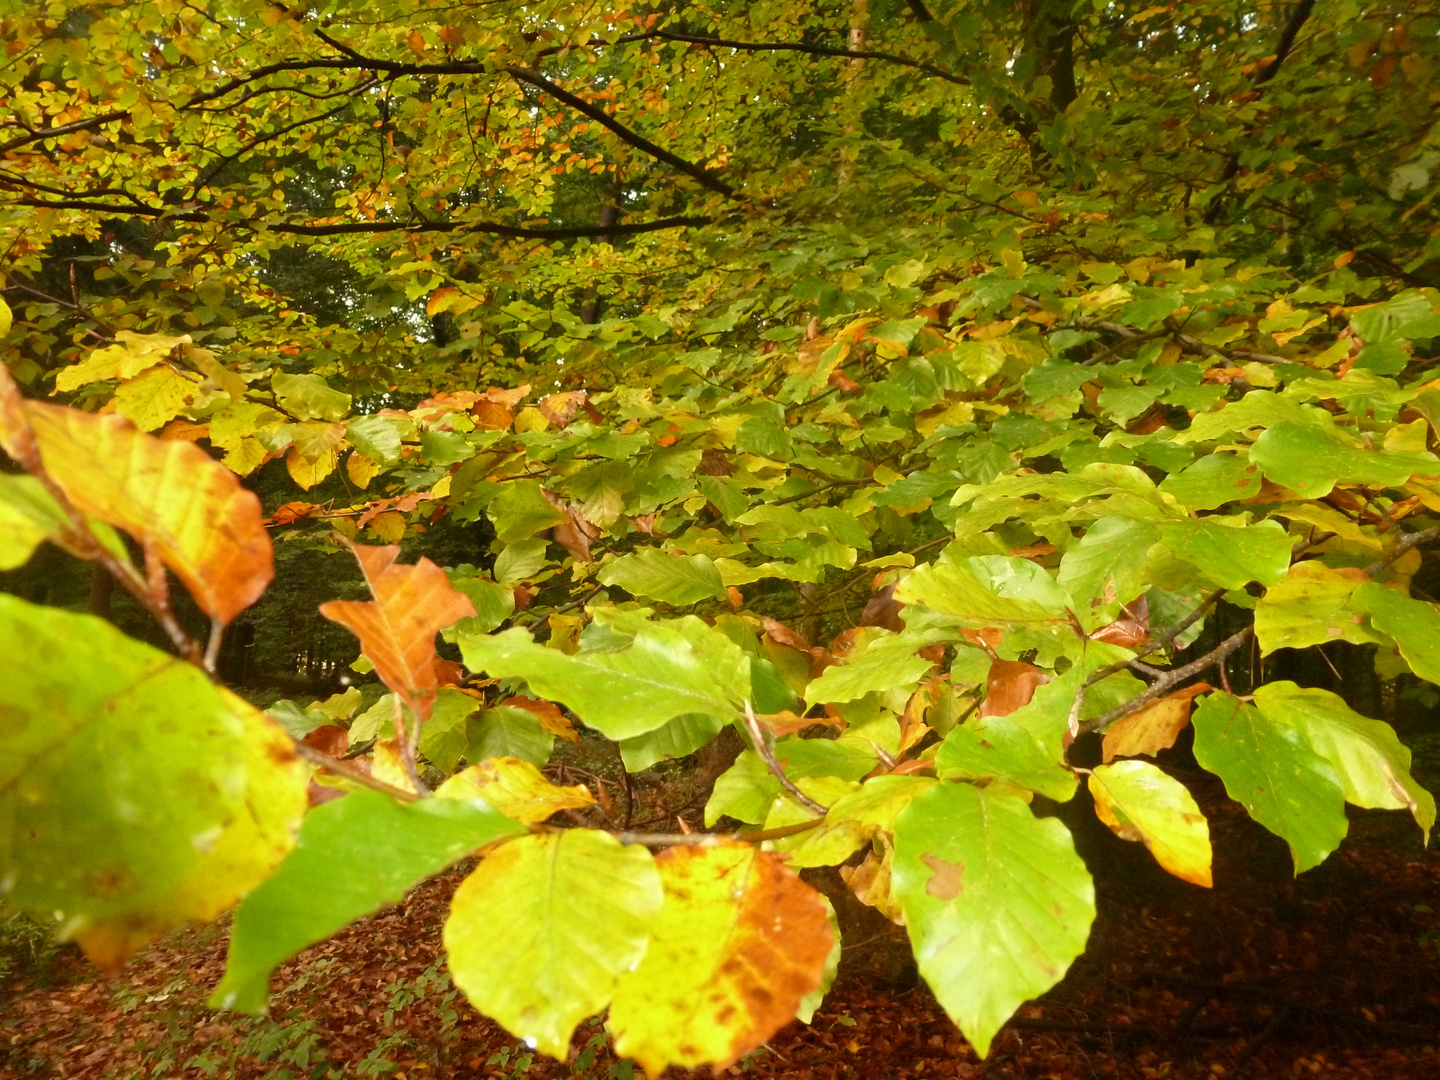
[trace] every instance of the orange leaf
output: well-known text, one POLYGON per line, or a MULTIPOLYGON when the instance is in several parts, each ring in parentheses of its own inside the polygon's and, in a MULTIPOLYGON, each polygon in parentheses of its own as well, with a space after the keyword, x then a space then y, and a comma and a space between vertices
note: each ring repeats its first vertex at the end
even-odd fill
POLYGON ((551 701, 520 696, 513 696, 502 701, 501 705, 519 708, 529 712, 537 718, 543 730, 573 743, 578 743, 579 735, 569 718, 563 715, 557 705, 551 701))
POLYGON ((766 636, 777 643, 791 647, 809 653, 811 646, 801 635, 782 623, 770 617, 766 616, 761 620, 766 636))
POLYGON ((824 903, 818 893, 773 855, 740 842, 669 848, 654 859, 665 891, 665 904, 654 924, 650 944, 638 967, 621 977, 608 1015, 617 1054, 636 1058, 650 1076, 658 1076, 670 1064, 691 1068, 710 1063, 718 1073, 793 1020, 801 999, 819 986, 833 937, 824 903))
POLYGON ((978 717, 1007 715, 1029 703, 1037 689, 1051 680, 1039 667, 1023 662, 997 659, 992 662, 987 682, 987 697, 978 710, 978 717))
POLYGON ((1111 726, 1104 735, 1102 746, 1103 761, 1107 764, 1117 757, 1141 754, 1152 755, 1173 745, 1176 738, 1189 722, 1193 697, 1212 689, 1207 683, 1201 682, 1158 699, 1125 716, 1111 726))
POLYGON ((0 445, 21 464, 39 458, 47 474, 79 511, 129 532, 178 576, 206 614, 225 625, 259 598, 273 576, 273 555, 257 495, 241 487, 238 477, 191 442, 161 440, 137 431, 131 422, 115 414, 97 415, 66 407, 24 400, 6 368, 0 363, 0 445))
POLYGON ((439 683, 434 636, 441 629, 476 613, 470 600, 451 586, 443 570, 424 557, 415 565, 396 565, 399 546, 374 547, 351 544, 375 601, 329 601, 319 606, 321 615, 346 627, 360 639, 362 649, 386 685, 398 694, 419 720, 423 721, 431 715, 439 683))

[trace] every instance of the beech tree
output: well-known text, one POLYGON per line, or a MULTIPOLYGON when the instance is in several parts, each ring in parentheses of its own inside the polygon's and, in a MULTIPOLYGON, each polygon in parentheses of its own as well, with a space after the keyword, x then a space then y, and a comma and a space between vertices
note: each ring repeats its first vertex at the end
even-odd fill
POLYGON ((728 1064, 819 1003, 843 947, 826 901, 796 871, 839 865, 855 894, 907 928, 923 978, 981 1056, 1015 1008, 1054 984, 1086 946, 1095 890, 1063 823, 1034 809, 1088 788, 1101 821, 1198 889, 1212 884, 1208 823, 1188 790, 1153 759, 1191 727, 1195 759, 1309 870, 1343 841, 1347 805, 1408 811, 1428 838, 1436 810, 1387 718, 1440 683, 1440 609, 1416 582, 1440 533, 1440 384, 1430 372, 1440 334, 1436 5, 1340 1, 1176 3, 828 0, 619 5, 230 0, 59 0, 6 15, 0 138, 0 444, 17 467, 0 475, 0 569, 20 566, 46 541, 108 573, 156 618, 169 651, 129 638, 103 619, 0 595, 0 881, 9 898, 111 968, 170 927, 238 908, 217 1006, 261 1010, 275 966, 463 856, 483 856, 456 895, 444 939, 455 981, 478 1009, 557 1058, 583 1019, 604 1011, 617 1050, 647 1068, 728 1064), (385 686, 262 714, 213 677, 226 628, 265 592, 276 542, 354 551, 372 599, 332 599, 320 613, 356 635, 356 671, 385 686), (694 752, 733 728, 747 747, 714 785, 703 834, 640 834, 539 770, 580 724, 615 742, 630 771, 694 752), (398 544, 443 522, 486 522, 494 543, 460 566, 400 562, 398 544), (207 636, 173 613, 173 577, 211 622, 207 636), (260 475, 293 487, 284 505, 264 507, 251 489, 260 475), (1304 675, 1335 655, 1347 666, 1343 686, 1304 675))

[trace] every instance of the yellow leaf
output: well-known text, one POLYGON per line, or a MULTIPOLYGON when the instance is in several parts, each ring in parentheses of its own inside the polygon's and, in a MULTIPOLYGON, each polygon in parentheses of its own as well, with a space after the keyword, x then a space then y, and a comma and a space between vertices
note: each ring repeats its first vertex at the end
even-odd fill
POLYGON ((370 521, 369 526, 376 536, 387 543, 397 543, 403 538, 406 527, 406 520, 405 515, 394 511, 388 511, 378 515, 370 521))
POLYGON ((114 399, 116 411, 131 420, 142 431, 153 431, 187 409, 200 391, 198 384, 168 364, 163 364, 153 368, 137 378, 123 383, 117 388, 114 399))
POLYGON ((75 936, 87 956, 104 970, 115 971, 134 952, 176 926, 192 921, 209 922, 236 904, 244 895, 271 875, 292 847, 306 808, 306 785, 310 770, 296 755, 290 737, 273 721, 228 690, 217 690, 244 726, 243 754, 247 788, 242 810, 213 842, 205 846, 194 868, 165 898, 145 909, 92 925, 75 936))
POLYGON ((1193 697, 1212 689, 1208 684, 1202 682, 1151 702, 1117 721, 1105 733, 1102 746, 1103 761, 1108 764, 1115 758, 1141 754, 1152 755, 1173 745, 1180 732, 1188 725, 1193 697))
POLYGON ((346 472, 351 482, 360 489, 366 488, 371 480, 379 473, 382 466, 357 450, 351 452, 346 459, 346 472))
POLYGON ((594 804, 594 796, 582 785, 563 787, 551 784, 532 763, 514 757, 488 758, 450 778, 436 792, 438 797, 461 798, 480 798, 505 816, 529 824, 540 823, 561 809, 581 809, 594 804))
POLYGON ((338 461, 338 447, 345 437, 346 431, 344 424, 318 421, 296 423, 292 428, 292 444, 286 459, 287 468, 292 478, 303 488, 307 490, 322 481, 334 471, 338 461))

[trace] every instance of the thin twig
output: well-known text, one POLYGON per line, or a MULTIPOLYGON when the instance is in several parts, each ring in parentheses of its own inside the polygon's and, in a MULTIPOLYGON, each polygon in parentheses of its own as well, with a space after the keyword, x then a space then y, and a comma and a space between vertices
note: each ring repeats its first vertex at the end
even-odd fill
POLYGON ((418 802, 422 797, 416 793, 396 787, 370 775, 349 761, 332 757, 298 740, 294 740, 294 747, 298 756, 310 763, 367 788, 388 794, 402 802, 418 802))
POLYGON ((744 703, 744 716, 746 727, 755 750, 770 771, 793 798, 803 806, 822 816, 828 812, 828 808, 812 799, 803 792, 787 777, 779 764, 769 743, 755 716, 749 700, 744 703))
MULTIPOLYGON (((1203 597, 1198 607, 1173 626, 1160 634, 1129 659, 1116 662, 1098 670, 1089 677, 1084 685, 1088 687, 1115 673, 1129 668, 1144 657, 1163 648, 1183 633, 1202 617, 1208 608, 1222 596, 1226 590, 1218 589, 1203 597)), ((1141 669, 1147 669, 1147 673, 1156 670, 1141 664, 1141 669)))
POLYGON ((1440 525, 1423 530, 1404 534, 1399 542, 1389 551, 1379 559, 1364 568, 1364 573, 1372 578, 1381 571, 1413 548, 1440 537, 1440 525))
POLYGON ((1115 721, 1165 694, 1178 684, 1195 675, 1219 664, 1249 639, 1253 632, 1253 626, 1248 626, 1217 645, 1213 650, 1194 662, 1168 672, 1144 691, 1128 701, 1097 718, 1080 725, 1080 731, 1084 733, 1103 729, 1115 721))

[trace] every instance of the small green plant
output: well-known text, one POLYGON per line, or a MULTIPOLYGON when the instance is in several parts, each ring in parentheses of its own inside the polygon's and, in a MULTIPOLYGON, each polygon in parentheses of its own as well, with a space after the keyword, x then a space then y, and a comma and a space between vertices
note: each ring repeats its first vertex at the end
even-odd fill
POLYGON ((0 982, 14 974, 41 987, 49 986, 53 978, 53 963, 61 948, 54 940, 52 934, 42 925, 29 917, 0 904, 0 982))

